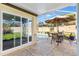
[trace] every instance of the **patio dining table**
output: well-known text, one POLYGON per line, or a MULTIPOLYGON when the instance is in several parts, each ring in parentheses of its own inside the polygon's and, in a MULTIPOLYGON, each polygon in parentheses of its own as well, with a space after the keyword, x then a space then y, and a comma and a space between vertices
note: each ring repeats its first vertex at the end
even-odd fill
POLYGON ((52 41, 59 42, 60 44, 63 40, 64 35, 59 35, 59 33, 50 33, 51 35, 52 40, 51 38, 51 43, 52 45, 52 41))

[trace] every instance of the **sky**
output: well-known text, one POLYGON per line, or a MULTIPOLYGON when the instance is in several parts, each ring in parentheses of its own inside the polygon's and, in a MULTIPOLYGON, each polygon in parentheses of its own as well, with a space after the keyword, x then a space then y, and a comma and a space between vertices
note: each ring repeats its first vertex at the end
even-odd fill
POLYGON ((76 5, 72 5, 72 6, 63 7, 63 8, 55 10, 56 11, 52 11, 42 15, 38 16, 38 21, 40 22, 44 22, 49 19, 55 18, 57 16, 62 16, 63 15, 76 13, 76 5))

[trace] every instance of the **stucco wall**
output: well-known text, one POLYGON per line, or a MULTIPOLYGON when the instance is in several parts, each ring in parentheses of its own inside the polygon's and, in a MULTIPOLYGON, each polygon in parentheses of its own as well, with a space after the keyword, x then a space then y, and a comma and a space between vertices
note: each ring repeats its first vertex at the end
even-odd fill
MULTIPOLYGON (((74 32, 75 34, 76 29, 76 25, 71 25, 67 26, 59 26, 59 31, 62 32, 62 31, 67 32, 74 32)), ((51 32, 51 31, 50 27, 39 27, 39 32, 51 32)), ((57 27, 54 27, 54 31, 53 29, 52 32, 57 32, 57 27)))
MULTIPOLYGON (((59 26, 59 31, 62 32, 62 31, 67 32, 75 32, 76 28, 76 25, 70 25, 68 26, 59 26)), ((55 26, 54 31, 57 32, 57 28, 55 26)))

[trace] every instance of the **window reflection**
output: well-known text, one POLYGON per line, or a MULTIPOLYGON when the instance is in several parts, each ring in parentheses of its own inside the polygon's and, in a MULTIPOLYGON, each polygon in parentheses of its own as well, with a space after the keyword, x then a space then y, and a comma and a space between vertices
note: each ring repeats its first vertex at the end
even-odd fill
POLYGON ((27 43, 28 42, 27 38, 28 40, 28 20, 24 18, 22 18, 22 44, 27 43))
POLYGON ((14 36, 15 44, 14 42, 15 46, 19 46, 20 45, 21 37, 21 22, 20 17, 16 16, 15 15, 14 26, 14 36))
POLYGON ((13 31, 12 26, 13 28, 13 23, 12 19, 14 19, 14 16, 9 14, 3 13, 3 50, 4 50, 14 47, 14 38, 13 31))

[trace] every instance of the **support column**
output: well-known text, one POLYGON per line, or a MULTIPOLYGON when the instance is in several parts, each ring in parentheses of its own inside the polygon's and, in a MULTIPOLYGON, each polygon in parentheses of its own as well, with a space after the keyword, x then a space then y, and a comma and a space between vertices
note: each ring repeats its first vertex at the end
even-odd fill
POLYGON ((32 20, 32 42, 33 44, 37 43, 37 25, 38 27, 37 22, 37 17, 33 17, 32 20))
POLYGON ((77 24, 76 23, 77 27, 77 31, 76 29, 77 35, 76 34, 77 39, 77 43, 76 50, 77 48, 76 52, 79 57, 79 3, 77 3, 77 22, 76 20, 77 24))

